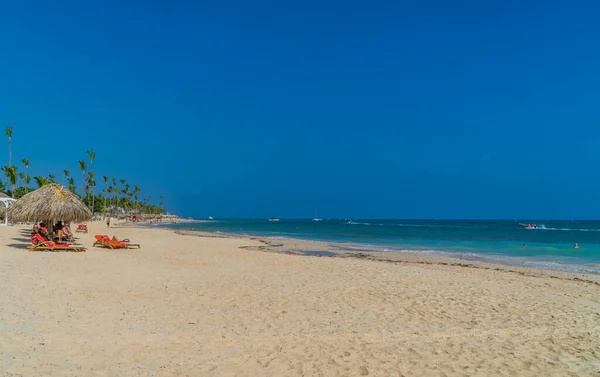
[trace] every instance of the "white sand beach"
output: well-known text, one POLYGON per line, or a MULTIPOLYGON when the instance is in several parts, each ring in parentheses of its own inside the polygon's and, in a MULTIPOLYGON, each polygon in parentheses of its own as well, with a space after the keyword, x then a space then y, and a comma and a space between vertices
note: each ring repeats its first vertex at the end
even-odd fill
POLYGON ((356 258, 324 258, 259 251, 260 240, 182 235, 161 228, 121 227, 107 230, 103 223, 90 223, 90 233, 77 235, 89 251, 82 253, 27 252, 24 247, 28 242, 25 226, 0 227, 0 376, 455 376, 600 376, 600 284, 566 274, 526 273, 438 264, 392 263, 356 258), (92 247, 95 234, 108 234, 142 243, 141 250, 110 250, 92 247))

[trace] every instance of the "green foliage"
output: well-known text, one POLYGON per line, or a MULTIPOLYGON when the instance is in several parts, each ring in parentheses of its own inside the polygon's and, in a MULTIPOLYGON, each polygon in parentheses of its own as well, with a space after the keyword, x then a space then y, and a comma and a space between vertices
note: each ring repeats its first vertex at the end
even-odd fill
POLYGON ((14 198, 17 199, 19 199, 26 194, 36 190, 33 188, 27 188, 23 186, 16 188, 14 198))
POLYGON ((76 193, 76 188, 74 178, 70 177, 69 179, 68 177, 68 188, 72 193, 76 193))
POLYGON ((40 188, 48 184, 49 183, 46 177, 42 176, 37 176, 33 178, 35 180, 38 187, 39 188, 40 188))
POLYGON ((93 196, 88 192, 86 195, 82 200, 90 209, 90 211, 93 204, 93 213, 103 213, 105 212, 104 201, 104 196, 101 194, 93 196))
POLYGON ((107 196, 105 196, 101 193, 94 196, 88 191, 82 200, 90 209, 93 203, 95 213, 102 213, 107 212, 115 214, 124 212, 136 211, 147 214, 162 214, 166 212, 157 205, 152 205, 148 200, 138 203, 129 196, 124 196, 120 197, 116 196, 116 192, 109 187, 107 191, 107 196))
MULTIPOLYGON (((109 176, 102 176, 105 185, 101 193, 96 194, 97 181, 93 166, 96 155, 93 150, 87 150, 91 170, 88 172, 85 160, 79 160, 79 166, 82 173, 81 198, 95 214, 110 211, 120 214, 123 210, 149 214, 160 214, 165 212, 163 199, 161 195, 160 207, 151 203, 151 197, 140 200, 140 189, 137 185, 133 187, 123 179, 109 178, 109 176)), ((10 184, 12 196, 17 199, 36 189, 28 187, 32 178, 29 174, 29 159, 24 157, 21 161, 25 167, 25 172, 17 172, 17 167, 12 164, 12 152, 11 148, 12 136, 12 127, 6 127, 6 136, 8 136, 10 164, 2 168, 7 182, 0 181, 0 192, 7 192, 7 184, 10 184), (16 187, 20 180, 21 187, 16 187)), ((33 177, 38 188, 57 181, 54 173, 47 176, 39 176, 33 177)), ((63 184, 66 180, 69 191, 77 194, 77 189, 74 178, 70 176, 69 170, 65 169, 61 172, 64 177, 63 184)))
POLYGON ((15 166, 9 166, 7 165, 2 168, 11 186, 12 197, 13 196, 14 198, 14 194, 15 186, 17 183, 18 176, 17 171, 17 167, 15 166))
POLYGON ((96 154, 93 150, 89 150, 85 152, 87 153, 90 160, 90 164, 92 167, 93 163, 94 159, 95 159, 96 154))

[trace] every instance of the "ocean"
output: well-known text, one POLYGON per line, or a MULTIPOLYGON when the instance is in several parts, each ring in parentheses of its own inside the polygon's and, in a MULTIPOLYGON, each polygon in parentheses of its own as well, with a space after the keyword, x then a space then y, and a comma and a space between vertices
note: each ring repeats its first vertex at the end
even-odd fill
POLYGON ((405 251, 432 254, 536 268, 600 274, 600 221, 544 221, 540 220, 514 221, 427 220, 326 220, 315 222, 309 219, 282 219, 278 222, 271 222, 266 219, 225 219, 206 222, 183 223, 167 226, 171 228, 230 234, 322 241, 335 247, 366 251, 405 251), (538 229, 522 228, 518 223, 537 223, 538 229), (580 248, 573 247, 576 242, 580 248))

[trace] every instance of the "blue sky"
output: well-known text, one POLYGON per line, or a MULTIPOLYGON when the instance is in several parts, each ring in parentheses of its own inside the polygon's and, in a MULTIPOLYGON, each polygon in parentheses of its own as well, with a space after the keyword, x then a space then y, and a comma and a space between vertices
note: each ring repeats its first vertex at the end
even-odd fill
MULTIPOLYGON (((311 1, 267 1, 247 2, 137 1, 0 2, 0 126, 14 126, 13 159, 30 158, 32 175, 59 173, 66 167, 76 174, 87 149, 96 150, 95 171, 100 175, 108 174, 141 186, 144 195, 165 196, 168 208, 186 216, 253 217, 311 217, 316 206, 321 217, 444 218, 599 218, 600 76, 600 3, 591 1, 386 1, 311 1)), ((8 154, 4 146, 0 164, 7 164, 8 154)))

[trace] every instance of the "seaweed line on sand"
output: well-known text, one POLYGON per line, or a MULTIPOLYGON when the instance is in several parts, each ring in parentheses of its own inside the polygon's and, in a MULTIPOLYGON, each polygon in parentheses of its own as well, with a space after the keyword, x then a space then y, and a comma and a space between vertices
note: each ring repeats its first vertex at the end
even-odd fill
MULTIPOLYGON (((513 269, 508 266, 490 263, 466 263, 457 258, 457 262, 417 260, 396 260, 377 256, 362 252, 349 252, 342 249, 333 253, 333 255, 321 256, 311 255, 301 248, 283 248, 285 243, 258 237, 231 235, 216 235, 209 233, 194 231, 175 231, 177 234, 190 236, 214 238, 235 238, 245 240, 257 241, 263 244, 261 246, 249 245, 238 247, 241 249, 308 257, 343 258, 349 258, 397 264, 438 265, 486 270, 518 274, 524 276, 537 278, 546 277, 566 281, 571 281, 589 284, 600 287, 600 282, 593 280, 574 276, 570 277, 564 276, 557 276, 550 271, 534 270, 527 268, 518 269, 513 269)), ((406 255, 411 253, 402 252, 406 255)), ((454 258, 444 258, 447 259, 456 259, 454 258)), ((309 240, 305 243, 311 243, 309 240)))

